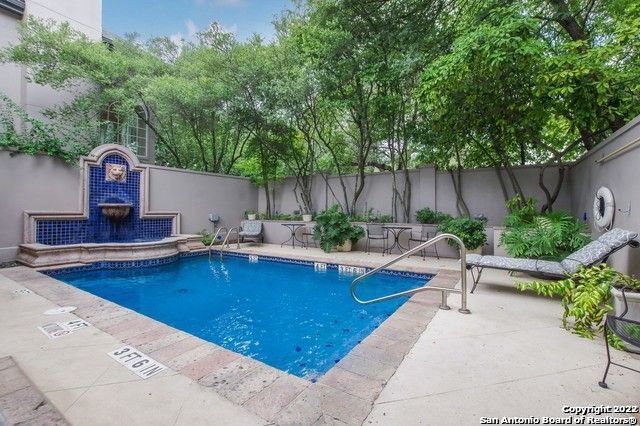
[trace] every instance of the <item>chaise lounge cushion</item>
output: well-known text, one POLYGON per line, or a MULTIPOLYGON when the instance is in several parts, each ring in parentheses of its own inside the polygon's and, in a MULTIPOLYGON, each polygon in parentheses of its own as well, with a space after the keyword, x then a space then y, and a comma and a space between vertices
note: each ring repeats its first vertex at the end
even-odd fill
POLYGON ((563 268, 568 272, 572 274, 576 272, 582 266, 589 266, 600 262, 606 258, 611 252, 611 248, 607 245, 597 240, 596 239, 582 248, 566 257, 561 263, 563 268))
POLYGON ((541 260, 517 258, 513 258, 497 256, 484 256, 475 254, 471 254, 466 257, 467 264, 474 266, 517 271, 528 272, 536 272, 559 277, 564 277, 568 274, 559 262, 541 260))
POLYGON ((600 237, 596 240, 610 247, 611 250, 616 250, 628 244, 637 238, 638 233, 621 229, 619 228, 615 228, 611 230, 600 236, 600 237))

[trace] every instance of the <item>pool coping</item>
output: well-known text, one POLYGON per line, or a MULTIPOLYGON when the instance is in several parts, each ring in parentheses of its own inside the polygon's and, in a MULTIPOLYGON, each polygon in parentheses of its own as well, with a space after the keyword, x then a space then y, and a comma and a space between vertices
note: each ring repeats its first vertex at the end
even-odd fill
MULTIPOLYGON (((267 421, 279 424, 311 424, 318 421, 331 422, 336 420, 349 424, 361 424, 370 412, 377 397, 438 310, 439 296, 436 292, 422 292, 414 295, 358 344, 333 367, 313 383, 238 353, 231 351, 62 282, 46 274, 24 266, 0 270, 2 274, 58 305, 71 305, 79 307, 74 314, 106 333, 163 363, 172 370, 193 380, 252 412, 267 421)), ((434 275, 430 282, 437 286, 454 287, 460 277, 456 271, 419 267, 393 269, 395 270, 434 275)), ((265 256, 292 261, 314 261, 336 264, 335 259, 307 254, 303 256, 265 256)), ((339 262, 350 266, 373 267, 362 262, 339 262)), ((233 251, 235 255, 249 256, 250 250, 233 251)))

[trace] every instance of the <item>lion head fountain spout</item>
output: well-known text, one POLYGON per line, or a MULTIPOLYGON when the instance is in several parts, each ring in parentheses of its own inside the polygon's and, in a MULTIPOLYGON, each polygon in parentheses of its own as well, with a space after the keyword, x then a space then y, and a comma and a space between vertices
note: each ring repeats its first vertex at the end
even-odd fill
POLYGON ((101 203, 97 205, 101 210, 103 215, 113 221, 120 221, 129 215, 132 206, 133 205, 129 203, 115 202, 110 202, 106 203, 101 203))

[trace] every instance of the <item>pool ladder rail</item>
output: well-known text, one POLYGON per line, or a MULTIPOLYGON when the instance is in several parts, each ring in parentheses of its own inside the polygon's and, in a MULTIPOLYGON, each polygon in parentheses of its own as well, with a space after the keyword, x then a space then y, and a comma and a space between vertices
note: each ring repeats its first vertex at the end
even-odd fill
POLYGON ((466 248, 462 240, 458 237, 452 234, 444 233, 437 236, 415 247, 400 255, 394 259, 359 276, 352 281, 350 288, 352 298, 358 303, 363 304, 370 304, 404 296, 408 296, 425 291, 441 291, 442 297, 440 308, 447 310, 451 308, 447 305, 447 298, 449 293, 459 293, 461 296, 461 305, 459 312, 465 314, 471 313, 467 306, 467 282, 466 259, 466 248), (367 300, 361 300, 355 293, 356 286, 366 279, 378 272, 385 269, 401 260, 434 244, 442 240, 453 240, 459 245, 461 261, 461 288, 451 288, 436 286, 431 286, 427 283, 421 287, 367 300))
POLYGON ((226 232, 222 243, 219 250, 220 254, 220 257, 222 257, 225 246, 230 248, 229 242, 229 238, 235 230, 237 237, 236 242, 238 250, 240 248, 239 237, 238 232, 239 234, 239 227, 233 227, 229 229, 222 227, 217 230, 217 231, 208 247, 209 260, 211 258, 212 252, 212 248, 214 244, 218 239, 219 236, 224 232, 226 232))

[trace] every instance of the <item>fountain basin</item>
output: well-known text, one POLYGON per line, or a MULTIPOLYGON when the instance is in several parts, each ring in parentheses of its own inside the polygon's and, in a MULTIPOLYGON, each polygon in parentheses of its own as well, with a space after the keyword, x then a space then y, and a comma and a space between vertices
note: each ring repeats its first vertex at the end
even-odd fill
POLYGON ((118 221, 123 219, 129 215, 132 205, 133 204, 127 203, 100 203, 97 205, 101 210, 103 215, 111 220, 118 221))

